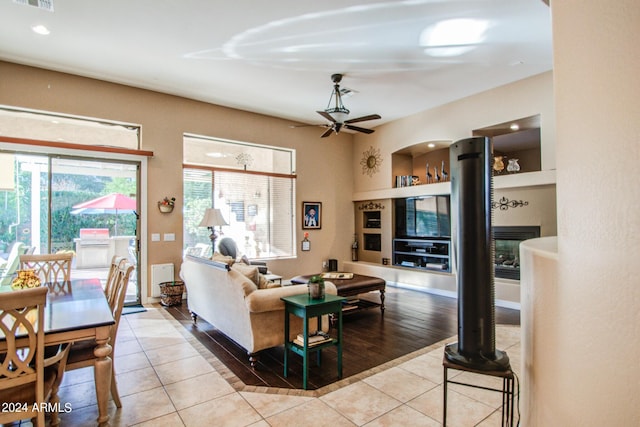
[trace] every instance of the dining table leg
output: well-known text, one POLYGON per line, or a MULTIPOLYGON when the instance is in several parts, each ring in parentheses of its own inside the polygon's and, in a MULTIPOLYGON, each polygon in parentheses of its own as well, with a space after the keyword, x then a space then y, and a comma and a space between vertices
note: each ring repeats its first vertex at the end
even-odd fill
POLYGON ((109 327, 99 328, 96 334, 96 339, 97 345, 94 350, 94 354, 96 358, 94 365, 94 375, 97 400, 99 416, 97 420, 99 426, 109 426, 108 404, 112 372, 113 367, 111 358, 112 348, 109 342, 109 327))

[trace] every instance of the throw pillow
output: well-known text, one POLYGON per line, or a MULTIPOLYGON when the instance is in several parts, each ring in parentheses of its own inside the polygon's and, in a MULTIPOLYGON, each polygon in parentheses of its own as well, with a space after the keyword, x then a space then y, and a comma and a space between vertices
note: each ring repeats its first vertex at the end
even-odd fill
POLYGON ((232 265, 231 269, 238 272, 242 274, 252 281, 257 287, 260 281, 259 276, 258 268, 241 263, 236 263, 232 265))
POLYGON ((214 252, 211 259, 213 261, 224 263, 230 266, 232 266, 235 262, 235 260, 230 256, 225 256, 221 254, 218 252, 214 252))

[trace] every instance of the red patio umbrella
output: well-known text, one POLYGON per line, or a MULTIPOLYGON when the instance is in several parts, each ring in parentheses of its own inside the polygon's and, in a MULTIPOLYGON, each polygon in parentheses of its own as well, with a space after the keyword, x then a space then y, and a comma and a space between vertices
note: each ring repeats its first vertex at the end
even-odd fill
POLYGON ((72 208, 71 214, 97 214, 114 213, 116 217, 114 233, 117 236, 118 214, 125 213, 134 213, 136 209, 136 200, 134 199, 119 193, 111 193, 111 194, 103 196, 84 202, 74 205, 72 208))

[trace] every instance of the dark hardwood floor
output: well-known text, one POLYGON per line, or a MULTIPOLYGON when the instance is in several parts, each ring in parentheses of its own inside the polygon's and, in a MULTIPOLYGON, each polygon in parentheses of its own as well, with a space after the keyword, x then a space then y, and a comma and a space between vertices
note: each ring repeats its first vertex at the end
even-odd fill
MULTIPOLYGON (((410 290, 387 287, 384 317, 378 308, 374 308, 344 315, 343 328, 343 378, 359 373, 448 338, 457 335, 457 299, 410 290)), ((261 351, 259 364, 253 370, 249 365, 246 351, 202 319, 198 319, 197 325, 193 325, 186 303, 180 306, 168 307, 168 311, 228 368, 247 385, 287 388, 302 388, 302 359, 291 352, 289 376, 283 377, 283 346, 261 351)), ((322 351, 322 367, 316 366, 314 357, 309 370, 308 389, 316 389, 337 381, 336 349, 331 348, 322 351)), ((496 307, 496 324, 520 325, 520 314, 518 310, 507 309, 496 307)), ((379 293, 374 292, 360 298, 378 301, 379 293)))

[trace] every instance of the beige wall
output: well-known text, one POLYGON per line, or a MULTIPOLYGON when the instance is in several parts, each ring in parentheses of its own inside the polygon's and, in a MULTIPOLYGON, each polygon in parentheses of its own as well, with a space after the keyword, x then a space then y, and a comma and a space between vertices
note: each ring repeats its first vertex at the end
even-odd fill
POLYGON ((353 233, 352 176, 351 167, 352 161, 351 136, 347 133, 321 140, 319 128, 290 129, 288 121, 125 86, 0 61, 0 104, 138 124, 142 127, 142 149, 153 151, 154 155, 148 162, 148 196, 141 209, 148 220, 148 239, 143 244, 148 250, 148 265, 169 262, 174 263, 178 274, 182 253, 182 136, 184 132, 297 149, 297 204, 296 208, 298 241, 302 240, 300 214, 302 201, 319 201, 323 203, 323 217, 322 230, 310 230, 311 252, 298 252, 298 259, 272 261, 268 264, 272 270, 286 277, 320 270, 323 261, 329 258, 350 259, 350 246, 353 233), (166 195, 177 197, 179 207, 171 214, 159 214, 156 203, 166 195), (176 233, 176 242, 150 242, 150 233, 176 233))
POLYGON ((554 70, 557 119, 558 287, 551 293, 553 301, 537 301, 556 309, 553 315, 558 340, 546 348, 554 365, 534 364, 536 371, 556 386, 549 392, 540 394, 537 409, 556 425, 575 426, 640 426, 640 364, 637 359, 640 349, 640 175, 638 168, 640 157, 640 99, 638 42, 640 38, 640 3, 636 0, 617 0, 614 8, 611 1, 584 1, 551 1, 554 42, 554 70))

